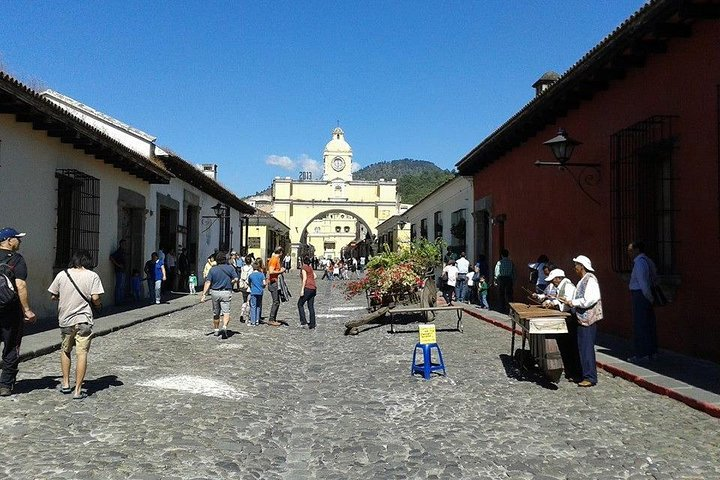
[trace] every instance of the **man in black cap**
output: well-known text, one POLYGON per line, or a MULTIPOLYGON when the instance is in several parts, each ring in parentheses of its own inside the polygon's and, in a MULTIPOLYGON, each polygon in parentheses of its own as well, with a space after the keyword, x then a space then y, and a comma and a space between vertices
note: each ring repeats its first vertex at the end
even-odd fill
POLYGON ((0 230, 0 273, 4 274, 17 294, 12 299, 0 306, 0 340, 3 344, 2 357, 2 372, 0 376, 0 396, 7 396, 11 395, 18 371, 20 345, 23 333, 23 320, 30 323, 35 322, 36 316, 30 307, 26 282, 27 276, 27 268, 24 258, 18 252, 22 238, 26 235, 13 228, 7 227, 0 230))

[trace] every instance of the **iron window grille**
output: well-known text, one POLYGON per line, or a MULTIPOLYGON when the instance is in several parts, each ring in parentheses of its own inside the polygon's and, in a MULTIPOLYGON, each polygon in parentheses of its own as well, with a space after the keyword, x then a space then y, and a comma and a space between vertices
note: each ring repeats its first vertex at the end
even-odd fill
POLYGON ((73 169, 57 169, 55 175, 58 180, 57 224, 56 231, 56 251, 54 267, 58 269, 66 267, 71 256, 76 250, 83 249, 89 251, 93 261, 93 266, 98 266, 100 209, 99 184, 99 179, 73 169))
POLYGON ((675 208, 672 193, 675 178, 672 161, 677 142, 673 127, 677 116, 653 116, 613 134, 611 142, 612 208, 612 265, 615 272, 626 273, 632 270, 631 260, 627 254, 627 245, 634 240, 644 240, 646 248, 646 253, 655 260, 659 274, 669 275, 676 274, 675 259, 676 243, 674 233, 675 208))

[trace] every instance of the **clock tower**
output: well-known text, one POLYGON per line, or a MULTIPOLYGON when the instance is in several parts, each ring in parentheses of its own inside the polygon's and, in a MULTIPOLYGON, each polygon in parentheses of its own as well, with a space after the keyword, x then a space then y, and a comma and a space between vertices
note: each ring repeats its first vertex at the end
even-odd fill
POLYGON ((345 140, 343 131, 339 126, 332 131, 332 138, 327 144, 323 153, 324 167, 323 180, 329 181, 339 179, 346 181, 352 181, 352 150, 349 144, 345 140))

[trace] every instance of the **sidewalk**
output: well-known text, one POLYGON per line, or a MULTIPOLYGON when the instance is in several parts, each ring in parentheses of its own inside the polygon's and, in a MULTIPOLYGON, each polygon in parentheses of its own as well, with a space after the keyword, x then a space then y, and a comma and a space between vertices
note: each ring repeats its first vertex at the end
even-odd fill
MULTIPOLYGON (((93 336, 102 336, 110 333, 148 320, 186 309, 199 303, 199 295, 177 294, 172 294, 171 298, 159 304, 150 304, 145 306, 129 307, 109 307, 109 311, 94 321, 93 336)), ((60 334, 56 319, 43 319, 32 325, 26 325, 26 334, 22 337, 20 361, 25 361, 35 357, 47 354, 60 349, 60 334)))
MULTIPOLYGON (((627 358, 632 355, 632 346, 630 341, 599 332, 596 342, 596 359, 598 367, 613 375, 630 381, 650 391, 675 399, 712 416, 720 418, 720 365, 707 361, 661 349, 658 359, 641 365, 628 362, 627 358)), ((473 305, 466 305, 465 312, 469 315, 509 331, 511 330, 511 321, 508 316, 491 310, 481 309, 473 305)), ((510 344, 510 338, 508 338, 508 349, 510 344)))

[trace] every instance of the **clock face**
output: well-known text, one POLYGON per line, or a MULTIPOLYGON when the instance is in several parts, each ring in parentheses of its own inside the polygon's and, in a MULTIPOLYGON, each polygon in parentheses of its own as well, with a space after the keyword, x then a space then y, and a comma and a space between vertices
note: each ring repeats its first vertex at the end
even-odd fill
POLYGON ((341 157, 337 157, 333 159, 332 164, 332 168, 336 171, 340 171, 344 169, 345 165, 345 161, 341 157))

